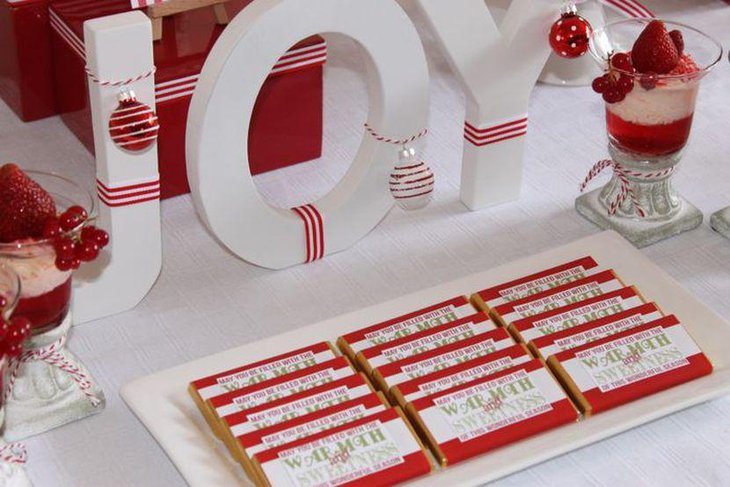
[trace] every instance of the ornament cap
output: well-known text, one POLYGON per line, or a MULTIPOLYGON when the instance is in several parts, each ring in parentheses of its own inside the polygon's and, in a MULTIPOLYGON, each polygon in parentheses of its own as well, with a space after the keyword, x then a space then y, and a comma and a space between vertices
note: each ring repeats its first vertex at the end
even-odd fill
POLYGON ((121 102, 128 102, 136 100, 136 95, 134 91, 133 90, 125 89, 118 94, 118 101, 121 102))
POLYGON ((411 147, 404 146, 399 152, 399 159, 401 162, 414 160, 416 155, 415 149, 411 147))
POLYGON ((561 10, 561 15, 562 17, 571 16, 577 15, 577 7, 574 1, 567 1, 562 5, 561 10))

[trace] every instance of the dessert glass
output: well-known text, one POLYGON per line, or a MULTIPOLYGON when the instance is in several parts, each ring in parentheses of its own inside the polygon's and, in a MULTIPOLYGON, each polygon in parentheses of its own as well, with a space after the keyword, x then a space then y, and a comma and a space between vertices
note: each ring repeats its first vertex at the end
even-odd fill
MULTIPOLYGON (((25 453, 22 446, 9 444, 0 436, 0 481, 0 485, 14 485, 21 486, 30 485, 23 466, 25 453)), ((0 309, 0 314, 5 321, 10 319, 17 305, 21 290, 21 285, 19 275, 8 266, 0 264, 0 295, 5 301, 5 306, 0 309)), ((8 358, 3 352, 0 356, 0 431, 4 430, 5 412, 5 403, 4 399, 6 379, 8 366, 8 358)))
MULTIPOLYGON (((712 215, 711 220, 711 224, 712 228, 722 235, 729 239, 730 239, 730 206, 718 211, 712 215)), ((730 62, 730 54, 728 58, 730 62)))
MULTIPOLYGON (((668 31, 677 29, 682 32, 685 44, 684 52, 693 58, 696 68, 680 63, 686 70, 675 68, 672 73, 649 77, 640 73, 620 73, 633 78, 634 87, 621 102, 605 105, 609 153, 612 160, 623 168, 627 175, 631 188, 644 214, 643 218, 631 197, 626 197, 613 216, 608 213, 610 205, 622 191, 622 181, 615 172, 608 185, 581 196, 576 201, 576 208, 579 213, 599 226, 616 230, 638 247, 642 247, 696 227, 702 223, 702 213, 678 194, 672 186, 672 178, 681 159, 690 134, 700 83, 721 58, 722 49, 719 43, 700 31, 688 26, 671 22, 664 22, 668 31)), ((600 29, 595 30, 590 39, 590 52, 605 68, 612 53, 630 52, 634 42, 652 19, 631 19, 611 23, 600 29)))
MULTIPOLYGON (((55 252, 52 239, 40 238, 0 244, 0 265, 10 266, 20 276, 21 288, 15 312, 29 319, 33 327, 32 337, 25 343, 24 350, 46 350, 50 347, 66 360, 67 371, 42 360, 30 359, 20 364, 14 386, 6 404, 6 423, 5 438, 15 440, 34 435, 102 410, 104 405, 104 397, 86 369, 64 346, 71 322, 72 271, 59 271, 55 265, 55 252), (79 389, 79 377, 85 377, 90 383, 85 393, 79 389), (81 373, 74 375, 67 372, 76 366, 81 373), (98 400, 90 399, 90 390, 98 400)), ((54 174, 29 170, 25 172, 53 197, 59 213, 74 205, 79 205, 87 210, 89 218, 71 233, 78 233, 95 219, 95 201, 89 192, 70 180, 54 174)))

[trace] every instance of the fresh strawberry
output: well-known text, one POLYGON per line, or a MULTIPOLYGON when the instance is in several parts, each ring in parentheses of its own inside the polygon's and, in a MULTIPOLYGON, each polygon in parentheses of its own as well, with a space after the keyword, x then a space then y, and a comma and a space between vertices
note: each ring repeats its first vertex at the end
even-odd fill
POLYGON ((639 36, 633 46, 632 51, 632 60, 634 68, 639 72, 644 73, 653 72, 659 74, 665 74, 671 71, 677 64, 679 60, 679 53, 663 22, 656 20, 650 22, 639 36))
POLYGON ((684 51, 684 40, 681 31, 675 29, 669 32, 669 36, 670 36, 680 56, 681 56, 684 51))
POLYGON ((55 203, 50 195, 15 164, 5 164, 0 169, 0 242, 10 242, 27 238, 37 238, 42 236, 45 224, 48 218, 56 215, 55 203))

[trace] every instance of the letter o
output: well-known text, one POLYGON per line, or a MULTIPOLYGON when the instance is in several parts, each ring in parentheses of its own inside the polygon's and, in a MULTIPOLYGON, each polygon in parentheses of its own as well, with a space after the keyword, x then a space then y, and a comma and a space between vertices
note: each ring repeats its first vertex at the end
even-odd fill
POLYGON ((411 21, 394 0, 257 0, 238 14, 222 34, 206 60, 190 106, 186 135, 187 171, 193 199, 200 217, 216 237, 231 251, 248 262, 272 269, 284 268, 349 248, 376 226, 392 207, 393 201, 388 189, 388 176, 397 159, 397 147, 379 142, 365 134, 349 170, 331 191, 313 205, 321 216, 323 236, 304 222, 310 215, 272 207, 262 200, 250 174, 247 143, 250 120, 256 98, 271 69, 282 54, 299 40, 316 34, 337 33, 346 35, 358 42, 364 53, 369 91, 368 123, 381 133, 396 138, 405 138, 421 131, 427 123, 429 81, 427 64, 421 41, 411 21))

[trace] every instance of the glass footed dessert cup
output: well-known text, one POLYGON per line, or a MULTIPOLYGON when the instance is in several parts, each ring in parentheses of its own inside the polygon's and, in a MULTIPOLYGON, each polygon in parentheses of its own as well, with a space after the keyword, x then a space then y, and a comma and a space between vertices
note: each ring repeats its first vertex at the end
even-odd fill
MULTIPOLYGON (((105 403, 104 395, 87 370, 73 354, 64 348, 72 320, 70 309, 72 289, 72 271, 59 271, 55 265, 56 255, 52 239, 39 238, 0 244, 0 265, 6 265, 14 269, 20 277, 21 290, 15 312, 31 321, 33 329, 32 337, 26 341, 8 397, 6 407, 5 437, 13 441, 35 435, 103 410, 105 403)), ((72 181, 54 174, 29 170, 25 172, 52 196, 59 213, 77 204, 87 210, 89 218, 69 233, 76 235, 95 219, 95 200, 88 192, 72 181)))
MULTIPOLYGON (((711 220, 711 225, 713 229, 722 235, 729 239, 730 239, 730 206, 718 211, 712 215, 711 220)), ((730 53, 728 59, 730 62, 730 53)))
MULTIPOLYGON (((616 230, 639 248, 697 227, 701 224, 703 217, 701 212, 677 193, 671 183, 690 135, 700 83, 721 58, 723 49, 718 42, 700 31, 685 25, 664 21, 667 31, 677 29, 682 32, 685 45, 684 52, 693 58, 696 69, 681 59, 680 66, 668 74, 649 75, 618 70, 621 75, 630 77, 635 85, 622 102, 604 104, 610 159, 623 170, 633 196, 624 194, 623 202, 619 197, 626 191, 626 185, 616 170, 607 185, 576 198, 576 209, 584 217, 603 228, 616 230), (609 210, 616 201, 621 201, 612 215, 609 210)), ((651 19, 631 19, 611 23, 593 32, 589 44, 591 56, 606 68, 610 56, 615 53, 629 53, 634 43, 651 19)))
MULTIPOLYGON (((0 485, 15 486, 19 487, 31 485, 24 468, 25 458, 24 448, 20 445, 7 443, 4 438, 0 435, 0 485)), ((0 298, 4 306, 0 307, 0 316, 6 321, 10 319, 17 305, 21 290, 21 285, 19 275, 8 266, 0 264, 0 298)), ((4 432, 5 416, 5 403, 4 398, 9 362, 8 358, 4 353, 0 353, 0 432, 4 432)))

